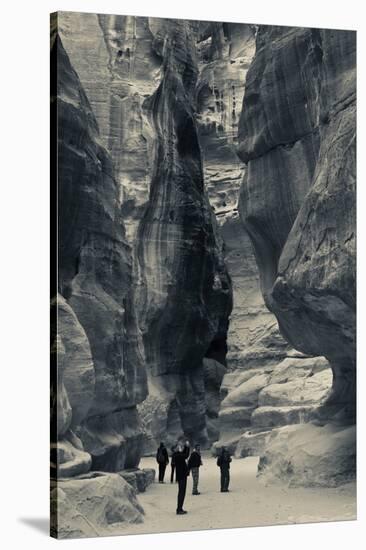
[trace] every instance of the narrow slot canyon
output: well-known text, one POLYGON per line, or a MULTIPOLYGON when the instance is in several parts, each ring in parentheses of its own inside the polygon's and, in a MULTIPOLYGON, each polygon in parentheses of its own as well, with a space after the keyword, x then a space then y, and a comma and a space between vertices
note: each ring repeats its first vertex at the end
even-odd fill
MULTIPOLYGON (((58 431, 51 444, 51 471, 54 475, 53 499, 62 537, 158 531, 162 528, 152 516, 160 487, 154 484, 154 456, 161 440, 169 449, 182 437, 202 447, 207 471, 206 490, 214 490, 215 460, 223 445, 231 452, 233 477, 239 491, 232 500, 238 511, 230 525, 222 525, 212 507, 211 526, 202 521, 185 529, 310 521, 310 495, 320 520, 351 518, 355 515, 356 440, 355 401, 355 36, 353 32, 61 12, 51 28, 51 55, 58 68, 57 85, 51 94, 59 121, 59 177, 58 198, 62 215, 59 226, 59 295, 51 302, 59 317, 51 351, 58 361, 52 408, 58 431), (246 490, 278 506, 281 486, 291 504, 271 515, 261 505, 246 518, 240 512, 246 490), (303 498, 307 509, 296 509, 297 498, 303 498)), ((170 503, 174 501, 173 487, 168 486, 170 503)))

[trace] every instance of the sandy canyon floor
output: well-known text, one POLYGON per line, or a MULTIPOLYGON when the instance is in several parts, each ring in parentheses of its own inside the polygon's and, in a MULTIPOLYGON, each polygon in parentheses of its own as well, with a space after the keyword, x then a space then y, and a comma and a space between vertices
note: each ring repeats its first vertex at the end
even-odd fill
MULTIPOLYGON (((146 492, 139 495, 139 499, 145 511, 145 520, 143 524, 129 525, 119 529, 119 534, 153 533, 253 526, 258 526, 326 521, 352 520, 356 519, 356 487, 354 483, 337 488, 289 488, 284 485, 266 486, 256 478, 256 474, 258 459, 254 457, 243 459, 233 460, 231 470, 230 493, 221 493, 219 485, 219 470, 216 465, 216 460, 210 456, 203 456, 203 465, 200 471, 200 496, 192 496, 192 477, 188 477, 187 492, 184 507, 188 513, 184 516, 176 516, 177 484, 170 484, 170 464, 167 469, 164 484, 155 483, 148 488, 146 492)), ((157 467, 154 458, 142 458, 140 468, 157 467)))

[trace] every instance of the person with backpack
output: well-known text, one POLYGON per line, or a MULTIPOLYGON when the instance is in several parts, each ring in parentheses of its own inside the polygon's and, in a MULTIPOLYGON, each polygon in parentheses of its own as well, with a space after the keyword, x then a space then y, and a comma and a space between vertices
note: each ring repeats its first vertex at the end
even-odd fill
POLYGON ((192 495, 198 495, 201 493, 198 491, 199 473, 199 469, 202 465, 202 461, 200 451, 200 445, 194 445, 194 449, 189 458, 188 463, 188 467, 192 474, 193 482, 192 495))
POLYGON ((166 448, 163 442, 161 442, 157 451, 156 458, 159 468, 159 483, 164 483, 164 478, 166 467, 169 462, 168 453, 166 448))
POLYGON ((187 481, 187 477, 189 474, 189 469, 187 465, 186 460, 188 458, 189 454, 190 447, 187 441, 184 446, 182 442, 179 442, 173 455, 174 462, 176 471, 176 479, 178 483, 177 510, 176 511, 177 515, 180 515, 188 513, 183 509, 184 498, 185 499, 187 481))
POLYGON ((230 454, 224 446, 221 451, 221 452, 217 459, 217 465, 220 469, 221 475, 221 492, 229 492, 230 472, 230 463, 232 460, 230 454))

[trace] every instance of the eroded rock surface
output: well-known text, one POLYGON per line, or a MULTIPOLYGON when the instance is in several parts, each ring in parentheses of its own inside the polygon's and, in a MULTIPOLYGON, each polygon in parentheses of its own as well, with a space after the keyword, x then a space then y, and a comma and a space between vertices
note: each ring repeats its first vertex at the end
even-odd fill
POLYGON ((149 101, 156 138, 156 155, 150 191, 150 200, 138 229, 138 255, 143 281, 138 298, 139 323, 143 333, 147 366, 152 377, 159 378, 160 385, 164 390, 175 394, 184 433, 191 439, 207 443, 206 411, 203 359, 205 355, 224 363, 226 352, 226 335, 231 304, 231 286, 221 252, 219 239, 209 203, 204 189, 203 168, 193 106, 198 71, 196 63, 192 24, 186 21, 164 21, 155 30, 155 47, 158 55, 162 55, 164 46, 164 60, 160 85, 149 101))
POLYGON ((310 422, 301 425, 285 426, 269 433, 259 465, 259 478, 267 483, 274 483, 279 480, 284 481, 291 486, 330 486, 335 487, 353 480, 356 466, 356 426, 337 426, 333 423, 322 426, 316 426, 310 422))
MULTIPOLYGON (((55 302, 58 308, 58 332, 64 355, 62 363, 63 383, 71 409, 71 417, 67 431, 65 425, 59 434, 65 441, 56 452, 59 467, 59 476, 80 473, 90 468, 113 471, 138 465, 142 446, 142 433, 135 405, 144 399, 147 392, 146 375, 142 359, 143 350, 139 346, 134 310, 130 302, 132 263, 130 248, 126 241, 119 200, 119 192, 114 176, 110 157, 100 142, 97 123, 77 74, 71 65, 58 34, 53 37, 52 61, 57 68, 57 88, 52 89, 52 106, 57 109, 58 123, 58 203, 60 215, 58 229, 58 278, 60 295, 55 302)), ((67 410, 66 399, 63 408, 67 410)))
MULTIPOLYGON (((265 449, 286 426, 314 420, 352 423, 354 419, 354 62, 354 33, 270 27, 101 15, 62 13, 59 30, 67 53, 61 57, 60 116, 69 133, 61 136, 62 209, 68 213, 61 227, 61 259, 60 290, 76 329, 80 326, 79 349, 69 351, 81 357, 77 369, 89 365, 85 373, 85 398, 79 408, 72 403, 78 384, 69 390, 67 368, 60 371, 61 394, 57 407, 64 444, 64 472, 80 467, 113 471, 136 467, 144 444, 145 453, 154 452, 161 438, 170 446, 181 434, 204 445, 220 437, 241 457, 265 449), (241 180, 240 217, 236 208, 241 180), (232 285, 235 307, 231 314, 232 285)), ((59 345, 60 363, 68 346, 59 345)))
POLYGON ((263 362, 263 366, 246 370, 237 369, 231 373, 226 374, 221 389, 223 397, 220 408, 220 438, 213 446, 214 454, 222 445, 226 445, 238 456, 255 456, 255 452, 259 449, 264 452, 267 440, 265 436, 270 430, 287 425, 308 422, 324 403, 328 397, 332 386, 332 372, 326 359, 322 358, 307 358, 293 351, 287 352, 292 355, 287 357, 280 363, 263 362), (258 437, 251 437, 256 433, 258 437))
MULTIPOLYGON (((126 238, 131 246, 134 287, 131 294, 138 320, 137 338, 141 331, 147 367, 149 394, 147 402, 139 407, 147 437, 145 447, 149 451, 155 447, 162 435, 172 441, 183 432, 190 438, 205 443, 209 438, 206 425, 213 413, 205 398, 205 370, 203 363, 204 355, 225 364, 227 321, 231 306, 231 287, 221 252, 222 244, 205 191, 202 163, 195 114, 198 71, 196 45, 200 32, 200 23, 194 22, 120 16, 64 13, 61 18, 60 31, 65 47, 87 93, 101 129, 101 138, 110 153, 118 184, 122 215, 126 229, 126 238)), ((210 434, 216 433, 216 427, 209 425, 210 434)), ((220 390, 216 384, 217 399, 220 390)))
POLYGON ((60 481, 51 492, 51 505, 57 528, 53 534, 58 538, 78 538, 111 535, 122 529, 126 523, 142 523, 144 511, 136 499, 135 492, 131 485, 118 474, 104 474, 96 472, 87 476, 60 481))
MULTIPOLYGON (((262 291, 267 307, 276 315, 282 334, 297 349, 308 355, 321 355, 327 358, 333 371, 332 390, 320 413, 316 415, 321 422, 352 424, 355 419, 355 114, 355 32, 275 27, 260 27, 256 39, 256 54, 247 75, 245 95, 239 129, 239 155, 247 165, 240 196, 240 214, 245 228, 250 235, 260 273, 262 291)), ((337 460, 341 470, 343 452, 346 462, 349 452, 342 444, 332 465, 336 468, 337 460)), ((263 394, 263 399, 272 401, 278 389, 272 387, 272 391, 263 394)), ((305 458, 294 477, 300 479, 306 463, 305 458)), ((330 464, 328 482, 338 475, 330 464)), ((350 429, 347 436, 350 442, 354 432, 350 429)), ((349 460, 351 476, 355 473, 349 460)), ((269 470, 274 462, 268 458, 269 470)), ((324 429, 324 438, 329 433, 324 429)))

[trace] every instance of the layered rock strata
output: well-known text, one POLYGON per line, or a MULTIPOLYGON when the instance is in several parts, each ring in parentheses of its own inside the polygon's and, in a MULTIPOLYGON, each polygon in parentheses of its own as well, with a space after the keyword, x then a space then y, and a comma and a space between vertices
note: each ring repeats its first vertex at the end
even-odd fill
POLYGON ((92 468, 113 471, 127 467, 137 466, 141 452, 142 436, 135 404, 145 399, 147 391, 146 378, 133 310, 129 303, 129 292, 131 288, 131 252, 125 238, 118 198, 118 189, 114 179, 112 163, 106 151, 100 144, 97 124, 77 75, 70 63, 59 37, 55 37, 52 56, 58 70, 57 91, 53 99, 58 118, 58 205, 60 214, 58 228, 58 277, 60 297, 58 301, 58 334, 65 351, 63 379, 72 411, 71 428, 81 441, 85 451, 92 455, 92 468))
POLYGON ((137 253, 143 279, 138 298, 139 323, 143 333, 147 366, 151 376, 168 397, 168 401, 177 403, 183 432, 191 439, 205 444, 207 440, 205 387, 203 358, 207 357, 224 364, 226 352, 226 336, 231 305, 231 286, 221 252, 221 243, 204 187, 202 161, 194 112, 194 101, 198 71, 192 34, 194 29, 189 21, 162 21, 154 29, 156 54, 163 57, 162 76, 159 87, 147 103, 156 136, 156 154, 150 190, 150 199, 137 233, 137 253))
MULTIPOLYGON (((262 291, 267 306, 276 315, 282 334, 297 349, 308 355, 322 355, 328 359, 333 371, 332 390, 323 407, 322 420, 352 424, 355 419, 355 116, 355 32, 275 27, 260 27, 256 40, 256 54, 247 75, 245 95, 239 129, 239 155, 247 165, 240 196, 240 213, 244 226, 250 235, 260 273, 262 291)), ((354 459, 348 457, 349 470, 354 471, 354 459)))
POLYGON ((132 247, 134 288, 133 297, 146 355, 149 396, 139 407, 146 433, 145 452, 151 452, 162 437, 172 442, 184 432, 187 437, 204 443, 217 437, 217 430, 214 426, 219 392, 225 362, 227 321, 231 305, 230 283, 221 254, 222 243, 204 189, 202 162, 195 119, 195 110, 198 70, 195 43, 201 24, 193 22, 121 16, 64 13, 60 19, 60 32, 67 51, 87 93, 101 129, 101 138, 110 152, 119 187, 122 214, 126 228, 126 237, 132 247), (214 370, 220 376, 213 382, 203 361, 204 355, 220 362, 221 367, 214 370), (205 388, 209 385, 210 397, 206 404, 205 388))
POLYGON ((205 179, 211 204, 215 212, 224 246, 224 257, 233 285, 234 308, 231 314, 228 335, 227 365, 229 372, 224 375, 220 394, 216 401, 215 427, 220 436, 214 447, 214 451, 225 443, 235 452, 236 444, 245 432, 267 430, 274 427, 297 422, 318 406, 328 391, 331 377, 328 364, 325 360, 310 360, 295 352, 280 334, 275 317, 266 306, 260 289, 258 269, 250 239, 239 218, 238 209, 239 191, 245 168, 236 153, 238 142, 238 127, 245 87, 245 78, 255 52, 256 27, 227 23, 201 23, 197 37, 197 46, 199 65, 199 76, 197 86, 197 116, 200 144, 203 151, 205 179), (289 402, 285 398, 275 403, 269 398, 273 380, 280 379, 297 388, 300 396, 305 374, 311 379, 319 364, 324 365, 324 374, 320 389, 313 397, 307 395, 306 403, 289 402), (287 358, 291 363, 291 368, 281 362, 287 358))
POLYGON ((50 534, 60 539, 105 536, 112 535, 124 528, 127 523, 143 523, 144 512, 136 497, 135 492, 129 483, 116 473, 106 473, 94 472, 77 478, 59 481, 51 490, 51 511, 54 523, 50 534))

